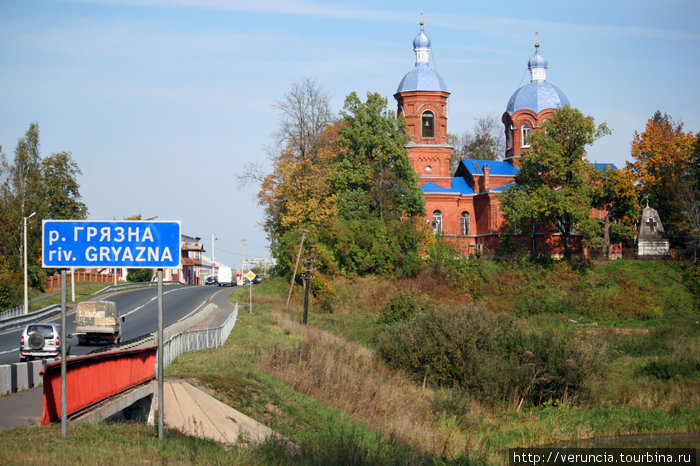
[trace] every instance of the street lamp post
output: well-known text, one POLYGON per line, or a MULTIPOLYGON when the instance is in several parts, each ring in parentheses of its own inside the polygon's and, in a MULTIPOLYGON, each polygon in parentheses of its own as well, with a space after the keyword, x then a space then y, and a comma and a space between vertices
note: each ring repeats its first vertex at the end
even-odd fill
POLYGON ((36 212, 34 212, 28 216, 23 218, 23 254, 24 276, 24 314, 28 314, 28 288, 27 255, 27 220, 36 214, 36 212))

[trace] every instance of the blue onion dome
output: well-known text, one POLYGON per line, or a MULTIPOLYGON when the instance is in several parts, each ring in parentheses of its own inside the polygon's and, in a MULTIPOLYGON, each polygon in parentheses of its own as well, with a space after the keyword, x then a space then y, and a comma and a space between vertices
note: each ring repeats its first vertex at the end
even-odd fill
POLYGON ((427 35, 425 34, 424 29, 424 23, 422 19, 420 25, 421 26, 420 31, 413 41, 413 45, 414 49, 425 48, 431 48, 431 42, 427 35))
POLYGON ((537 67, 542 68, 547 68, 548 64, 547 60, 542 57, 539 53, 536 53, 528 62, 528 69, 537 68, 537 67))
POLYGON ((532 110, 536 115, 546 109, 554 109, 570 105, 569 101, 565 94, 558 87, 546 82, 530 82, 517 90, 511 97, 507 105, 506 111, 512 115, 516 112, 523 109, 532 110))
POLYGON ((536 38, 535 47, 535 54, 528 62, 528 68, 531 74, 531 82, 519 88, 511 97, 507 105, 506 111, 512 115, 516 112, 523 109, 532 110, 537 114, 546 109, 554 109, 570 105, 569 101, 565 94, 560 89, 546 81, 546 73, 548 62, 539 53, 539 43, 536 38))
POLYGON ((399 84, 396 92, 414 91, 418 90, 427 91, 437 91, 448 92, 445 84, 441 76, 430 67, 429 61, 431 41, 425 33, 423 20, 421 19, 420 26, 420 30, 413 42, 414 51, 416 55, 416 61, 414 69, 405 75, 399 84))

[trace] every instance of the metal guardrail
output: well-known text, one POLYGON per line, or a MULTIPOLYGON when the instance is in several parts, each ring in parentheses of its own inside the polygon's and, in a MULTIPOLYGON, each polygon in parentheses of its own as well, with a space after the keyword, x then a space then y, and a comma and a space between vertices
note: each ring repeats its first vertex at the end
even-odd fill
MULTIPOLYGON (((23 314, 23 306, 13 308, 0 313, 0 331, 10 328, 19 327, 26 324, 40 320, 56 311, 57 306, 60 311, 60 305, 56 304, 28 314, 23 314), (46 313, 47 310, 51 310, 51 312, 46 313)), ((149 288, 157 286, 157 282, 138 282, 120 285, 110 285, 94 293, 94 295, 111 291, 116 291, 137 288, 149 288)), ((163 285, 177 285, 182 283, 176 281, 166 281, 163 285)))
MULTIPOLYGON (((96 295, 107 292, 124 290, 138 288, 146 288, 157 287, 158 282, 135 282, 119 285, 110 285, 93 293, 93 295, 96 295)), ((180 281, 164 281, 163 284, 164 286, 177 285, 181 285, 180 281)))
MULTIPOLYGON (((233 311, 222 325, 218 327, 196 330, 181 331, 180 329, 195 325, 217 308, 212 303, 202 311, 165 329, 166 338, 164 342, 164 365, 168 364, 178 356, 186 352, 218 347, 224 344, 235 325, 238 313, 238 303, 236 303, 233 311)), ((30 389, 42 383, 39 374, 42 363, 38 361, 0 365, 0 395, 30 389)), ((92 351, 89 354, 105 351, 133 348, 156 343, 156 331, 153 334, 146 334, 118 345, 112 345, 92 351)), ((53 312, 60 311, 60 305, 54 305, 26 316, 34 318, 40 314, 47 315, 53 312)))
POLYGON ((178 356, 187 352, 216 348, 223 345, 234 327, 237 319, 238 311, 238 303, 236 303, 233 311, 224 323, 219 327, 185 331, 174 335, 164 341, 163 348, 163 359, 164 367, 168 365, 178 356))
POLYGON ((23 314, 18 316, 0 320, 0 331, 11 328, 20 327, 28 323, 35 322, 61 310, 61 304, 55 304, 29 314, 23 314))
POLYGON ((0 321, 15 317, 24 314, 24 306, 22 305, 1 312, 0 315, 0 321))

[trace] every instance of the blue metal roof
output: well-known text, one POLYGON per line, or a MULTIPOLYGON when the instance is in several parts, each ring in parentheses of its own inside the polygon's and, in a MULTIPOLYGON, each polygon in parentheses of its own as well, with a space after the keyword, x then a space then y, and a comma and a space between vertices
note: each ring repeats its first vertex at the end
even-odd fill
POLYGON ((612 163, 600 163, 596 162, 591 164, 596 169, 600 171, 604 171, 607 169, 617 169, 617 167, 612 163))
POLYGON ((419 90, 426 91, 439 91, 448 92, 445 84, 442 78, 438 73, 431 69, 427 63, 416 63, 414 69, 405 75, 399 84, 396 92, 413 91, 419 90))
POLYGON ((512 115, 519 110, 526 109, 539 113, 546 109, 554 109, 570 105, 567 97, 559 88, 545 81, 541 82, 531 82, 519 88, 511 97, 507 105, 506 111, 512 115))
POLYGON ((438 194, 470 195, 474 194, 474 190, 470 187, 464 178, 455 176, 451 180, 451 188, 446 188, 431 182, 426 183, 422 187, 423 193, 438 194))
MULTIPOLYGON (((490 176, 515 176, 519 173, 519 169, 507 162, 503 161, 482 160, 472 159, 462 159, 460 162, 460 166, 464 166, 464 169, 473 176, 479 176, 484 175, 484 166, 490 166, 490 176)), ((459 166, 457 172, 461 171, 459 166)))

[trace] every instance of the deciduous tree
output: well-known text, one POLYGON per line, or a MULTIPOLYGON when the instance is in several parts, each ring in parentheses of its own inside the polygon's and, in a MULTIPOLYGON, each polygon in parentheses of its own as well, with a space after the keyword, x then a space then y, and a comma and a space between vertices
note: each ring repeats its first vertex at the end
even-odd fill
POLYGON ((72 158, 70 152, 58 152, 42 160, 42 170, 43 186, 45 194, 44 201, 46 205, 46 218, 55 219, 84 219, 88 210, 86 205, 80 199, 79 184, 76 177, 82 173, 78 165, 72 158))
POLYGON ((626 171, 618 169, 609 168, 603 173, 598 185, 594 186, 593 206, 606 213, 601 220, 603 240, 604 256, 609 257, 611 243, 617 243, 632 238, 636 235, 636 223, 639 217, 640 210, 635 187, 631 175, 626 171))
POLYGON ((451 169, 453 173, 461 159, 493 160, 502 160, 505 153, 505 141, 503 135, 503 128, 499 119, 494 115, 488 115, 488 116, 477 118, 473 128, 464 132, 459 136, 451 136, 451 143, 453 146, 453 151, 451 157, 451 169))
POLYGON ((631 154, 634 161, 628 164, 627 168, 633 175, 638 185, 640 198, 647 198, 650 205, 658 211, 672 242, 675 242, 679 225, 682 221, 680 210, 675 201, 677 194, 675 189, 679 184, 689 173, 691 157, 696 145, 696 139, 691 132, 683 132, 683 122, 676 122, 668 115, 658 111, 647 122, 646 128, 641 134, 635 132, 631 154))
POLYGON ((597 139, 610 132, 605 123, 596 126, 593 117, 583 115, 580 111, 567 106, 554 111, 553 116, 544 122, 543 129, 532 134, 531 149, 523 154, 520 171, 516 179, 517 183, 502 196, 500 205, 510 225, 523 231, 529 231, 534 227, 554 228, 564 239, 565 257, 570 257, 572 250, 571 238, 574 232, 581 232, 586 240, 593 243, 597 238, 597 223, 591 216, 594 192, 594 181, 598 178, 595 168, 584 159, 585 148, 597 139))
POLYGON ((423 214, 424 210, 424 202, 421 191, 417 183, 417 177, 409 159, 404 145, 409 139, 405 129, 405 120, 397 119, 394 113, 388 110, 386 99, 377 93, 368 93, 367 100, 363 103, 353 91, 346 99, 344 108, 341 112, 342 123, 338 131, 339 152, 335 169, 332 177, 341 215, 351 220, 368 216, 388 220, 406 216, 410 217, 423 214))

